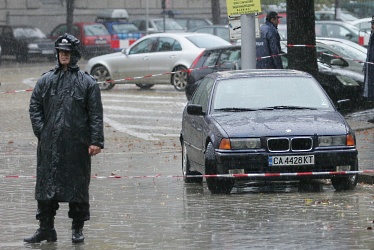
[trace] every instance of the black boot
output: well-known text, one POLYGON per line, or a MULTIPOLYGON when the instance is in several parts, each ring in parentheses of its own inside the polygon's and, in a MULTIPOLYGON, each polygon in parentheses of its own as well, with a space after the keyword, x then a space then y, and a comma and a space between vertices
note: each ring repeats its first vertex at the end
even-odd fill
POLYGON ((75 243, 83 242, 84 240, 83 232, 84 221, 74 221, 73 219, 72 226, 72 242, 75 243))
POLYGON ((39 229, 37 229, 33 236, 24 239, 24 242, 31 243, 40 243, 40 242, 45 240, 49 242, 53 242, 57 241, 57 235, 56 231, 54 227, 54 218, 48 218, 46 219, 40 220, 40 225, 39 229))

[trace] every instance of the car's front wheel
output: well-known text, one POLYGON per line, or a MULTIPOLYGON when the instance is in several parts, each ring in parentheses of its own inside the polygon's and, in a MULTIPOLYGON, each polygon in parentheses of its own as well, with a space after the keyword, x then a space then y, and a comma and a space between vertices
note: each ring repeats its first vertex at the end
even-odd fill
POLYGON ((101 90, 108 90, 112 89, 115 85, 115 83, 111 82, 111 77, 107 68, 103 66, 96 66, 91 72, 91 74, 97 81, 101 90))
MULTIPOLYGON (((212 194, 229 194, 234 186, 234 179, 225 177, 207 177, 206 180, 208 188, 212 194)), ((213 146, 211 142, 209 142, 205 153, 205 171, 206 175, 213 175, 217 174, 217 165, 215 157, 215 152, 213 146)))
MULTIPOLYGON (((332 178, 331 179, 332 184, 336 191, 343 191, 352 190, 357 186, 358 178, 358 174, 354 174, 354 175, 341 176, 337 176, 332 178)), ((351 170, 357 171, 358 169, 358 162, 356 159, 355 168, 351 170)))
POLYGON ((187 83, 187 68, 183 66, 178 66, 172 71, 177 72, 172 75, 171 82, 174 87, 177 91, 184 91, 186 87, 187 83))
POLYGON ((190 171, 190 163, 188 157, 186 144, 187 143, 183 142, 182 151, 182 169, 183 179, 185 183, 202 183, 203 181, 203 179, 202 174, 196 171, 190 171))

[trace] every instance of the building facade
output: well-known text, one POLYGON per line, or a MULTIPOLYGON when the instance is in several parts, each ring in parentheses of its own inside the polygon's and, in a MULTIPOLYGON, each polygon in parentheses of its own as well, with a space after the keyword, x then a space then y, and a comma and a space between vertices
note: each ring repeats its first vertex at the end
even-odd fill
MULTIPOLYGON (((58 24, 66 22, 66 0, 0 0, 0 24, 21 25, 31 25, 40 28, 43 32, 48 33, 58 24)), ((74 22, 87 21, 94 21, 98 12, 104 9, 127 9, 130 20, 145 17, 148 11, 149 16, 161 16, 162 9, 161 0, 75 0, 74 22)), ((166 6, 168 10, 173 10, 181 16, 196 17, 202 17, 212 19, 211 0, 166 0, 166 6)), ((219 0, 221 8, 221 17, 225 17, 226 13, 226 0, 219 0)))

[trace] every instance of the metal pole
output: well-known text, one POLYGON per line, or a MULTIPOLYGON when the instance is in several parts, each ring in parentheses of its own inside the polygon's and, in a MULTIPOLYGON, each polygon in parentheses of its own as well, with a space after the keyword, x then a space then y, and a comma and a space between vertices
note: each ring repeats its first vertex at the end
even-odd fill
POLYGON ((146 0, 146 35, 150 34, 149 33, 148 31, 149 27, 149 2, 150 1, 146 0))
POLYGON ((256 67, 256 48, 255 41, 256 43, 255 26, 255 15, 253 14, 248 14, 244 15, 241 15, 241 51, 242 69, 255 69, 256 67))

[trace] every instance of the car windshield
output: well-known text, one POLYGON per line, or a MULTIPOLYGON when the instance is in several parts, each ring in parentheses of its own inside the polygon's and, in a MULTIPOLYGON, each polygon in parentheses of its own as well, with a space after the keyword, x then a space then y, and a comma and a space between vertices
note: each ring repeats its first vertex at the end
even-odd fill
MULTIPOLYGON (((180 24, 173 20, 167 19, 166 18, 165 25, 165 29, 168 30, 184 30, 184 29, 180 24)), ((161 20, 155 20, 154 23, 159 31, 164 29, 164 22, 161 18, 161 20)))
POLYGON ((331 103, 326 95, 316 81, 312 78, 298 77, 286 77, 278 76, 276 77, 262 77, 227 79, 219 81, 215 89, 212 109, 214 112, 229 111, 244 111, 263 110, 286 109, 310 109, 333 110, 331 103))
POLYGON ((109 33, 107 29, 106 29, 104 25, 100 24, 93 24, 89 25, 84 25, 84 31, 85 35, 90 36, 107 35, 109 35, 109 33))
POLYGON ((212 35, 198 34, 200 35, 196 35, 186 36, 186 38, 199 48, 210 48, 214 47, 232 45, 227 41, 226 41, 221 38, 217 36, 212 35))
POLYGON ((126 33, 134 31, 138 31, 138 29, 134 24, 128 23, 119 23, 117 24, 113 24, 112 27, 114 32, 117 33, 126 33))
POLYGON ((19 38, 25 37, 30 38, 44 38, 46 37, 44 33, 40 30, 37 28, 31 28, 33 27, 27 28, 24 27, 14 28, 14 37, 19 38))
POLYGON ((365 61, 366 60, 367 50, 366 48, 357 44, 352 42, 352 43, 347 44, 342 42, 325 42, 330 45, 328 46, 332 49, 339 52, 349 58, 361 61, 365 61))

